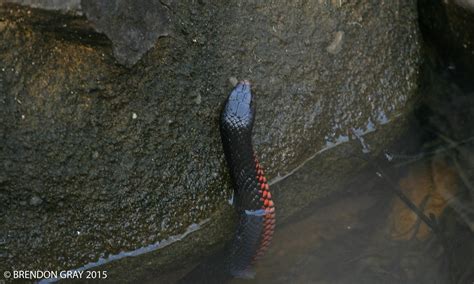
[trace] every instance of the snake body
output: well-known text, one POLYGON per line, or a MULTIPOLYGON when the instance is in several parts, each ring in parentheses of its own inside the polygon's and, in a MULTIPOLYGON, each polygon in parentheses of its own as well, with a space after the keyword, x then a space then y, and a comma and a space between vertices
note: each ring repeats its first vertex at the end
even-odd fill
POLYGON ((275 208, 263 170, 255 155, 252 144, 252 130, 255 117, 255 109, 249 81, 243 81, 238 83, 229 96, 222 111, 220 119, 220 130, 225 156, 234 188, 234 204, 239 216, 239 222, 230 250, 228 268, 232 276, 246 278, 253 277, 253 264, 262 256, 269 246, 275 226, 275 208))

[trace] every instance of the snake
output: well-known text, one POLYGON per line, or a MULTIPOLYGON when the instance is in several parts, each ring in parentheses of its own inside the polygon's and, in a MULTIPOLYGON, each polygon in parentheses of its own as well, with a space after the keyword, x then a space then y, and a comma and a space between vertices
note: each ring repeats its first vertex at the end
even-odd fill
POLYGON ((254 278, 254 266, 267 250, 272 238, 275 226, 275 206, 263 168, 259 162, 253 149, 252 138, 252 131, 256 113, 254 100, 251 90, 251 83, 245 79, 237 84, 229 95, 222 110, 220 118, 220 130, 224 154, 234 191, 234 203, 238 216, 238 221, 236 231, 230 246, 227 263, 227 268, 230 275, 240 278, 254 278))

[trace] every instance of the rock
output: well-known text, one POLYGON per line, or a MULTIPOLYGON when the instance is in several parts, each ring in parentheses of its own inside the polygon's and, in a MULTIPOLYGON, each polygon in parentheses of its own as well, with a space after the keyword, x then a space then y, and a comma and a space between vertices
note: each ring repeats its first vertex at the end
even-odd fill
POLYGON ((460 6, 472 12, 474 12, 474 1, 470 0, 454 0, 455 3, 460 6))
POLYGON ((81 0, 82 8, 90 21, 92 22, 96 30, 105 34, 114 43, 114 54, 119 63, 130 66, 136 63, 146 51, 153 47, 157 39, 162 36, 168 35, 169 31, 169 20, 168 9, 162 4, 160 0, 130 0, 108 1, 81 0))
MULTIPOLYGON (((427 216, 434 216, 437 221, 447 207, 448 201, 453 201, 459 192, 458 185, 459 183, 456 171, 447 165, 446 161, 438 157, 434 157, 430 164, 423 161, 411 166, 406 177, 402 178, 399 182, 398 188, 415 204, 420 207, 421 211, 427 216)), ((394 199, 390 207, 390 214, 388 217, 388 226, 387 230, 391 238, 397 240, 409 240, 415 238, 421 240, 426 240, 432 233, 431 229, 424 223, 419 218, 415 213, 411 210, 399 199, 394 199)))
POLYGON ((42 269, 61 270, 81 267, 89 263, 102 264, 101 259, 125 258, 105 265, 111 274, 125 272, 128 280, 137 279, 152 268, 159 274, 174 264, 192 263, 198 256, 223 245, 233 234, 232 209, 228 203, 232 192, 222 150, 218 126, 218 119, 222 104, 232 87, 227 81, 232 77, 251 80, 256 97, 257 115, 254 136, 255 148, 275 188, 280 222, 309 202, 334 191, 335 184, 351 176, 363 162, 346 157, 363 149, 376 156, 399 135, 416 94, 420 56, 416 8, 413 3, 377 2, 344 3, 335 1, 272 3, 255 2, 244 5, 237 1, 230 3, 199 1, 169 1, 169 30, 173 37, 160 37, 135 65, 127 68, 116 63, 110 42, 92 29, 87 17, 4 4, 0 5, 0 20, 6 23, 0 43, 0 144, 1 202, 5 205, 3 231, 8 231, 5 249, 11 256, 2 267, 21 269, 42 269), (312 165, 321 173, 315 181, 313 192, 289 191, 278 182, 304 165, 312 165), (168 243, 206 219, 201 229, 176 244, 137 258, 127 258, 125 252, 144 252, 148 244, 168 243), (18 205, 34 191, 49 203, 46 211, 42 206, 24 208, 18 205), (27 245, 32 242, 48 254, 38 254, 27 245), (38 227, 37 222, 45 214, 48 221, 38 227))
POLYGON ((418 3, 419 8, 421 28, 426 39, 430 44, 434 46, 436 51, 444 61, 441 63, 457 76, 465 80, 472 82, 472 76, 468 74, 474 73, 474 24, 474 2, 469 0, 441 1, 434 3, 431 1, 423 0, 418 3))
POLYGON ((153 47, 158 37, 169 35, 169 20, 168 9, 158 0, 146 1, 148 0, 129 0, 107 1, 81 0, 48 0, 44 1, 34 0, 5 0, 8 2, 16 3, 27 6, 49 10, 55 10, 80 15, 85 14, 97 32, 103 33, 113 42, 114 53, 115 57, 119 63, 127 66, 131 66, 137 62, 142 56, 146 52, 153 47))
POLYGON ((81 0, 4 0, 4 2, 9 2, 29 6, 33 8, 39 8, 49 10, 55 10, 67 12, 76 12, 80 13, 81 5, 81 0))

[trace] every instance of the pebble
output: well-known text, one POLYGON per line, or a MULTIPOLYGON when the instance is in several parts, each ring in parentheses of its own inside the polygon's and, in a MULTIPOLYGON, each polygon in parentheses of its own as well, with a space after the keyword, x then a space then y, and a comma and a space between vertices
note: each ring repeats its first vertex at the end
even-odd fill
POLYGON ((198 93, 195 99, 195 103, 198 105, 200 105, 202 100, 200 93, 199 95, 198 93))
POLYGON ((344 32, 343 31, 339 31, 335 33, 335 35, 334 39, 331 44, 327 47, 327 51, 332 54, 336 54, 340 52, 342 46, 342 42, 344 34, 344 32))
POLYGON ((36 196, 34 196, 30 198, 29 204, 32 206, 36 206, 40 205, 43 201, 40 197, 36 196))

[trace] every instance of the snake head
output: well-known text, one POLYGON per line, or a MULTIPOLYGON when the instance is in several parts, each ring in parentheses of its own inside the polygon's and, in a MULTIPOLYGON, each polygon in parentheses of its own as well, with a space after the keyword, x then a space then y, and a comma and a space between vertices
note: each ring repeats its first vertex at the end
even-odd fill
POLYGON ((227 127, 232 128, 246 129, 250 130, 252 129, 255 113, 255 109, 252 96, 250 82, 245 80, 238 83, 233 90, 229 96, 223 110, 222 115, 222 121, 227 127))

